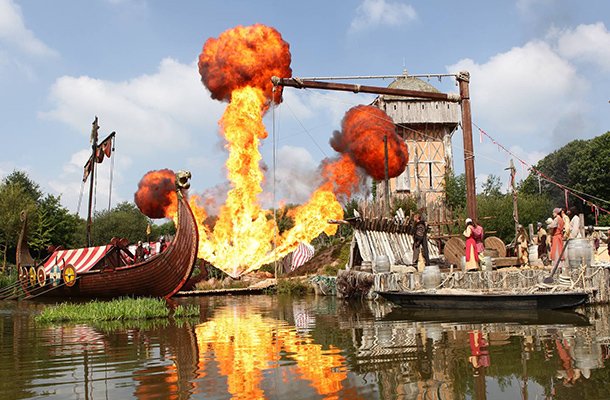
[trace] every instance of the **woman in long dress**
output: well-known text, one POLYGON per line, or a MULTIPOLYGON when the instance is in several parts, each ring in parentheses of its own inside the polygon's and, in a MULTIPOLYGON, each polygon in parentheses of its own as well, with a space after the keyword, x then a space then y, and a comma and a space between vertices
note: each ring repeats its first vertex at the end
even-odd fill
MULTIPOLYGON (((471 271, 479 269, 479 253, 477 249, 477 242, 476 237, 479 232, 475 232, 475 225, 472 219, 468 218, 465 220, 466 224, 466 228, 463 234, 466 238, 466 252, 465 256, 466 260, 466 271, 471 271)), ((482 236, 482 231, 479 235, 482 236)))
POLYGON ((563 250, 563 232, 565 224, 563 219, 560 214, 561 214, 561 210, 558 208, 553 209, 553 220, 549 227, 552 228, 551 244, 551 248, 550 257, 552 261, 553 265, 556 265, 560 258, 562 254, 563 250))

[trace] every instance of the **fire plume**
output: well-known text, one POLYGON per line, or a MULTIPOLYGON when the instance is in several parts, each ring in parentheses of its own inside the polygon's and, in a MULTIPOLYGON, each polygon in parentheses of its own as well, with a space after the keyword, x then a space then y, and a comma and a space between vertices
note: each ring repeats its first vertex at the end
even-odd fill
MULTIPOLYGON (((267 99, 271 100, 273 86, 270 80, 272 76, 290 77, 292 73, 290 66, 291 56, 288 43, 283 40, 279 32, 273 28, 260 24, 249 26, 239 26, 224 32, 217 38, 211 38, 207 40, 199 57, 198 66, 202 81, 211 92, 212 98, 223 101, 230 101, 232 93, 237 89, 248 87, 256 87, 262 90, 267 99)), ((277 103, 281 102, 281 88, 277 88, 278 92, 275 99, 277 103)))
POLYGON ((146 173, 139 183, 137 192, 134 195, 134 201, 142 213, 151 218, 173 218, 177 211, 177 196, 175 188, 175 176, 174 172, 168 169, 161 169, 163 170, 150 171, 146 173))
POLYGON ((387 136, 388 146, 388 161, 389 179, 398 176, 405 170, 408 160, 408 153, 406 145, 396 133, 393 121, 384 111, 372 106, 361 105, 352 108, 346 113, 342 121, 342 131, 335 131, 330 143, 336 151, 350 156, 356 165, 364 169, 368 175, 378 180, 384 179, 384 164, 385 160, 384 147, 384 136, 387 136))
POLYGON ((275 29, 261 25, 237 27, 223 33, 216 39, 208 39, 199 58, 199 69, 203 82, 216 99, 230 101, 219 124, 229 153, 226 166, 231 187, 213 228, 207 227, 203 222, 207 217, 207 211, 192 198, 190 203, 198 220, 198 226, 200 235, 199 256, 232 276, 236 277, 279 259, 296 249, 300 241, 310 241, 324 231, 331 232, 337 229, 328 225, 327 220, 341 218, 343 212, 332 191, 332 187, 327 185, 317 190, 309 201, 295 210, 295 226, 280 236, 276 223, 261 206, 259 201, 264 175, 261 166, 260 144, 268 135, 262 119, 269 106, 272 93, 271 75, 291 76, 289 47, 275 29))

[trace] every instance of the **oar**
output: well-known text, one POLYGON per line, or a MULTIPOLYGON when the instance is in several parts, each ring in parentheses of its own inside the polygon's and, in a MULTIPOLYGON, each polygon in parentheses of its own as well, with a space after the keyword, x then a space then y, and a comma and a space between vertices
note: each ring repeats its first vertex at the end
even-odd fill
POLYGON ((564 243, 564 245, 561 253, 551 272, 551 274, 543 279, 543 283, 548 284, 550 284, 554 282, 554 278, 553 277, 556 271, 566 249, 568 242, 572 239, 567 239, 564 243))

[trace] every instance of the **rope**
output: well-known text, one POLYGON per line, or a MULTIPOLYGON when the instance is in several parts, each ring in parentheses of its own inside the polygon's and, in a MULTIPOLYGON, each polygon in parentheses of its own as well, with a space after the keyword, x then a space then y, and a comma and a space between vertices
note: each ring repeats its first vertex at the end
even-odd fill
POLYGON ((80 213, 80 209, 82 201, 83 194, 85 181, 82 181, 81 184, 79 197, 76 214, 78 215, 80 213))
POLYGON ((115 151, 116 139, 116 135, 114 135, 112 139, 111 159, 110 176, 109 190, 108 207, 108 211, 110 211, 111 207, 112 190, 113 178, 113 174, 115 159, 115 151))

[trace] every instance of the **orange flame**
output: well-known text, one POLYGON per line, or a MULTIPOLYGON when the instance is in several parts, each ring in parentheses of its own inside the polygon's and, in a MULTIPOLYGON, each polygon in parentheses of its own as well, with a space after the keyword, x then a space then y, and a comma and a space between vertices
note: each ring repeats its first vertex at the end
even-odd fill
POLYGON ((357 168, 350 156, 346 154, 344 154, 336 159, 329 159, 323 160, 321 167, 321 173, 326 182, 331 183, 335 194, 342 195, 349 197, 358 187, 360 182, 360 178, 358 174, 357 168))
POLYGON ((151 218, 173 218, 177 211, 177 195, 175 189, 175 173, 167 168, 162 170, 150 171, 144 175, 138 185, 138 190, 134 195, 134 201, 143 214, 151 218))
MULTIPOLYGON (((202 81, 212 94, 212 98, 224 101, 230 101, 232 93, 237 89, 248 87, 255 87, 261 89, 269 101, 271 97, 273 88, 271 81, 271 76, 290 77, 292 72, 290 67, 291 57, 288 43, 283 40, 279 32, 273 28, 259 24, 247 27, 239 26, 224 32, 217 38, 211 38, 207 40, 199 57, 198 65, 202 81)), ((277 103, 281 102, 281 86, 275 99, 277 103)))
POLYGON ((239 309, 229 307, 216 311, 212 319, 196 326, 195 330, 199 351, 199 375, 204 375, 208 368, 204 360, 214 360, 218 365, 219 374, 227 377, 227 390, 237 399, 252 399, 265 397, 262 387, 264 377, 263 372, 273 366, 277 366, 280 359, 279 349, 286 351, 296 362, 296 371, 299 378, 309 382, 318 394, 331 398, 338 398, 337 394, 343 389, 347 374, 343 367, 345 360, 339 349, 331 345, 329 349, 325 349, 309 337, 300 335, 284 321, 280 321, 265 317, 248 307, 239 309))
POLYGON ((295 211, 295 227, 279 236, 275 222, 261 206, 258 197, 262 192, 263 173, 261 166, 260 141, 269 136, 261 119, 268 108, 272 91, 270 80, 271 75, 286 76, 291 75, 289 46, 275 29, 261 25, 237 27, 207 41, 199 58, 199 68, 202 80, 211 92, 213 98, 230 101, 220 122, 221 130, 225 137, 229 154, 226 164, 231 188, 228 192, 226 201, 213 228, 207 227, 203 222, 207 217, 207 211, 192 198, 190 204, 197 217, 200 236, 199 256, 234 277, 256 269, 286 255, 296 249, 300 241, 310 241, 324 231, 333 232, 337 227, 328 225, 327 220, 341 218, 344 212, 335 197, 330 186, 318 189, 310 201, 295 211))
POLYGON ((396 133, 393 121, 384 111, 372 106, 361 105, 352 108, 345 115, 342 122, 342 132, 335 131, 330 143, 335 150, 341 153, 349 154, 356 165, 363 168, 368 175, 378 180, 384 179, 385 174, 384 169, 385 162, 384 145, 384 136, 387 136, 388 146, 388 162, 389 178, 396 177, 404 171, 408 162, 408 153, 406 145, 396 133))

